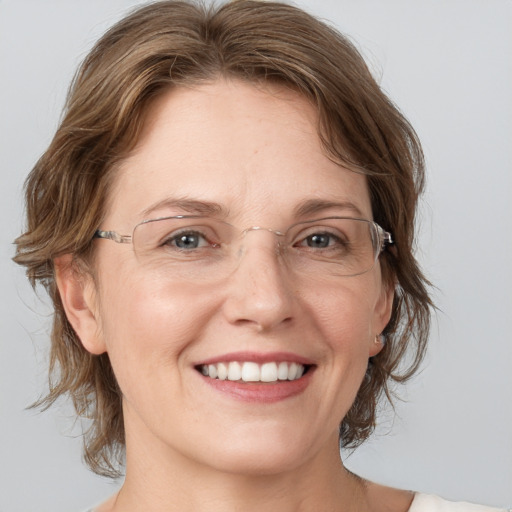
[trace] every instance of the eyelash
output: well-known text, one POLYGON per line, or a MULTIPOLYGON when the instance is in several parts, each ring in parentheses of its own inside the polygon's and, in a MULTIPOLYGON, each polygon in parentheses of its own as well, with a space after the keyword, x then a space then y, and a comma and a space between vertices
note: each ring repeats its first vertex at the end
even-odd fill
POLYGON ((335 249, 341 247, 339 246, 345 247, 350 244, 340 236, 336 234, 329 231, 323 230, 318 231, 313 231, 309 233, 305 236, 302 236, 297 244, 294 244, 294 246, 298 246, 307 247, 311 249, 314 248, 304 245, 313 237, 329 237, 329 241, 327 247, 316 247, 319 249, 335 249))
MULTIPOLYGON (((180 248, 177 244, 181 237, 197 237, 205 241, 208 246, 212 246, 214 247, 218 245, 210 241, 208 236, 204 233, 198 230, 188 229, 184 229, 178 232, 170 234, 162 241, 160 245, 167 248, 171 247, 180 250, 185 251, 189 249, 184 248, 180 248)), ((199 247, 193 247, 193 249, 197 249, 201 247, 201 242, 199 242, 199 247)))
MULTIPOLYGON (((184 251, 196 249, 203 247, 217 247, 221 245, 212 241, 212 237, 207 236, 205 233, 199 230, 185 229, 177 233, 172 233, 163 240, 160 245, 163 247, 170 247, 184 251), (177 246, 181 237, 196 237, 200 239, 197 247, 187 248, 177 246), (201 244, 201 238, 207 245, 201 244)), ((310 249, 335 249, 340 246, 346 246, 349 244, 339 236, 331 232, 323 230, 325 231, 313 231, 304 236, 301 236, 298 242, 293 244, 294 247, 306 247, 310 249), (308 245, 308 241, 315 237, 328 237, 329 239, 328 244, 324 247, 312 247, 308 245)))

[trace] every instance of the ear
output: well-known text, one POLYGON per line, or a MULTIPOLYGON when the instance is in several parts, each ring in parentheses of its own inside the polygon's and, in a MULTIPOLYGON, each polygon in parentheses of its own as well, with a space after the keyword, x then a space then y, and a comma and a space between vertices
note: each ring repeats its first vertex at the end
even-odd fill
POLYGON ((393 303, 395 286, 393 281, 383 281, 380 295, 375 305, 374 314, 374 320, 372 326, 372 330, 370 334, 369 357, 375 356, 383 349, 384 345, 382 342, 378 343, 375 342, 376 336, 380 335, 385 328, 391 318, 393 303))
POLYGON ((90 353, 98 355, 105 352, 106 348, 101 331, 97 306, 97 291, 92 276, 79 270, 74 262, 72 254, 66 254, 54 260, 56 276, 56 281, 60 296, 67 318, 80 340, 85 349, 90 353))

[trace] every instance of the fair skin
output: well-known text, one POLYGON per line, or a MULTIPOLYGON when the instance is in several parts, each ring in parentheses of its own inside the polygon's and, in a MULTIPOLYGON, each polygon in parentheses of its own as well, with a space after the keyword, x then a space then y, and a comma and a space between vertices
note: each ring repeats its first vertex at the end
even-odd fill
MULTIPOLYGON (((406 511, 413 496, 362 481, 344 469, 338 454, 338 425, 352 404, 370 358, 383 347, 374 340, 389 321, 393 291, 384 284, 378 263, 366 274, 335 280, 298 279, 276 257, 276 236, 266 230, 251 230, 239 247, 237 267, 229 276, 203 284, 177 283, 142 269, 131 245, 102 240, 96 241, 95 280, 69 271, 69 256, 57 261, 59 288, 67 315, 86 349, 94 354, 108 353, 122 392, 126 439, 126 479, 120 493, 97 511, 235 511, 278 510, 283 512, 320 510, 339 511, 383 510, 406 511), (311 370, 294 383, 249 383, 217 387, 197 369, 206 361, 224 361, 232 359, 304 361, 311 370), (293 392, 282 392, 286 384, 293 392)), ((299 94, 278 86, 259 88, 239 82, 218 81, 211 84, 173 90, 157 100, 150 109, 138 145, 121 164, 109 199, 107 215, 101 228, 128 235, 142 219, 190 213, 176 198, 217 205, 224 213, 222 219, 241 228, 260 226, 281 230, 297 221, 332 215, 373 218, 365 176, 340 168, 324 155, 316 130, 316 112, 299 94), (315 202, 315 214, 297 214, 298 207, 315 202)))

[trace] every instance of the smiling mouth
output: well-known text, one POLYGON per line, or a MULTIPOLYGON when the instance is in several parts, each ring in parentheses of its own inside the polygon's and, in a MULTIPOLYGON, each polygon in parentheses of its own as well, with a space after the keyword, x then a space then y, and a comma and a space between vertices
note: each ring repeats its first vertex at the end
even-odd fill
POLYGON ((218 380, 271 383, 281 381, 294 381, 299 379, 308 372, 311 366, 293 362, 268 362, 261 364, 254 362, 242 362, 232 361, 230 362, 221 362, 213 364, 206 364, 197 366, 196 369, 206 377, 218 380))

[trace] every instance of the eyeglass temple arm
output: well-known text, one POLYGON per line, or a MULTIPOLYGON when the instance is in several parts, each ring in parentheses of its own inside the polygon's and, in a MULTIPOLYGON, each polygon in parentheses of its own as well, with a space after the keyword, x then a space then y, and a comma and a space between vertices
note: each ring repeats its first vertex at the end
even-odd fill
POLYGON ((381 246, 380 251, 382 252, 387 246, 394 245, 394 241, 393 241, 391 233, 386 231, 380 226, 377 224, 378 229, 381 241, 381 246))
POLYGON ((94 238, 99 238, 112 240, 117 243, 131 243, 132 237, 127 235, 121 235, 114 231, 109 231, 97 230, 94 235, 94 238))

